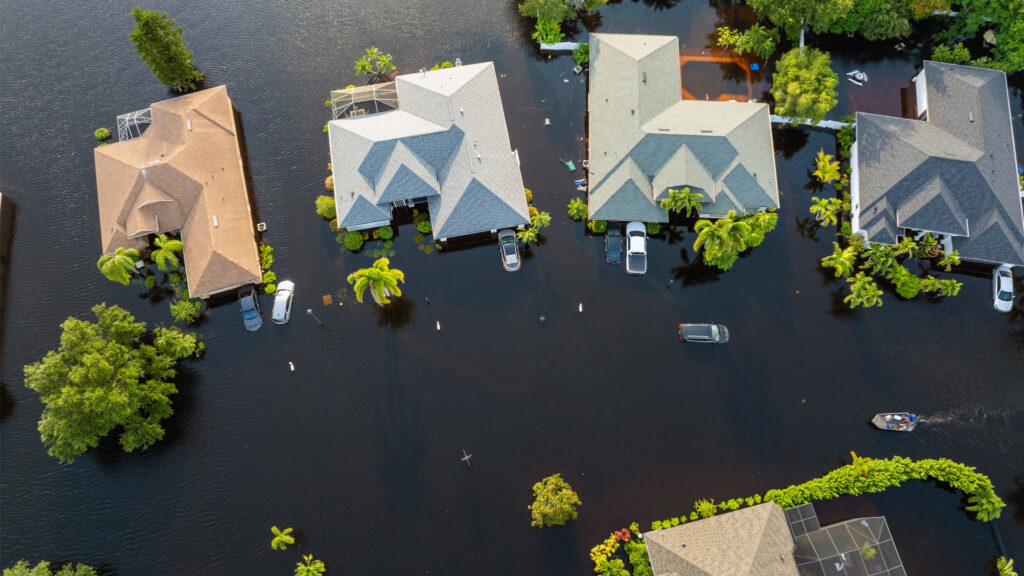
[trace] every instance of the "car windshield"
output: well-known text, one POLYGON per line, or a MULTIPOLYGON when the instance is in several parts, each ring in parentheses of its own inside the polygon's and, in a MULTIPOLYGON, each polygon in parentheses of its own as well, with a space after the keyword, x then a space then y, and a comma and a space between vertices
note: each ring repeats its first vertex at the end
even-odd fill
POLYGON ((712 340, 713 339, 718 339, 719 335, 719 329, 717 325, 713 325, 712 327, 711 325, 711 331, 710 331, 712 340))
POLYGON ((999 300, 1004 301, 1012 301, 1013 297, 1013 296, 1012 292, 1004 291, 1000 291, 998 295, 999 300))
POLYGON ((255 309, 250 309, 245 311, 243 315, 245 319, 250 319, 255 317, 258 315, 255 309))

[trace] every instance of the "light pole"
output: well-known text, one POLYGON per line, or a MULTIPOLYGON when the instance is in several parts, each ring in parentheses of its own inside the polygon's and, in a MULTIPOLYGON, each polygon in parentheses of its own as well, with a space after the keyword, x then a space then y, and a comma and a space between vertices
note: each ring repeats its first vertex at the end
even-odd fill
POLYGON ((306 313, 314 319, 320 326, 320 327, 324 327, 324 325, 315 315, 312 310, 313 309, 307 309, 306 313))

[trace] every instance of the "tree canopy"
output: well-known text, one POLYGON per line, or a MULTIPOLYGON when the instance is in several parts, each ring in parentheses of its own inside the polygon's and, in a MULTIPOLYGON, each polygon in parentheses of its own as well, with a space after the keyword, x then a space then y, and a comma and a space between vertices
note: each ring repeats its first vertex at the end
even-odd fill
POLYGON ((378 258, 371 267, 357 270, 347 277, 348 283, 353 286, 357 301, 362 303, 364 293, 368 287, 372 297, 377 304, 382 306, 389 303, 389 295, 401 297, 402 293, 398 285, 399 281, 404 283, 404 274, 401 270, 389 268, 390 262, 388 258, 378 258))
POLYGON ((88 565, 82 564, 73 565, 69 562, 56 572, 51 571, 49 562, 42 561, 32 568, 27 560, 20 560, 12 566, 3 570, 2 576, 96 576, 96 571, 88 565))
POLYGON ((116 428, 120 429, 119 442, 126 452, 147 448, 164 436, 161 422, 173 413, 170 396, 178 392, 173 383, 176 361, 195 352, 195 336, 172 330, 158 329, 154 345, 145 343, 146 325, 118 306, 99 304, 92 308, 96 323, 70 318, 63 322, 59 350, 48 352, 41 361, 23 367, 26 386, 40 394, 44 408, 38 427, 50 455, 68 464, 116 428))
POLYGON ((372 74, 371 82, 390 80, 390 72, 396 69, 391 55, 384 53, 372 45, 371 47, 366 50, 364 55, 355 62, 355 69, 358 74, 372 74))
POLYGON ((563 524, 576 518, 578 514, 576 507, 581 504, 579 497, 561 477, 560 474, 554 474, 535 484, 532 489, 535 500, 530 507, 532 520, 531 525, 540 528, 563 524))
POLYGON ((781 57, 773 74, 771 91, 776 103, 775 114, 793 119, 794 123, 804 122, 816 123, 824 119, 826 115, 837 103, 837 94, 838 76, 830 67, 830 55, 817 49, 804 47, 792 49, 781 57))
POLYGON ((184 92, 195 89, 198 82, 203 79, 203 74, 195 69, 192 56, 182 36, 182 27, 175 27, 176 21, 163 13, 145 10, 137 6, 130 11, 136 25, 130 37, 135 50, 154 73, 160 83, 179 92, 184 92))

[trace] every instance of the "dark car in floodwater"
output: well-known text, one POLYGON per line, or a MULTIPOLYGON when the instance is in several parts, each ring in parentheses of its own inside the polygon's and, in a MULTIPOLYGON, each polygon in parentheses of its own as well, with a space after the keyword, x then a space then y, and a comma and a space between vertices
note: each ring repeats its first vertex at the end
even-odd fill
POLYGON ((726 343, 729 339, 729 334, 728 330, 724 325, 714 324, 680 324, 678 329, 679 339, 685 342, 708 343, 726 343))
POLYGON ((605 246, 605 262, 609 264, 617 264, 621 263, 622 257, 623 242, 622 229, 620 224, 616 222, 608 222, 604 238, 605 246))

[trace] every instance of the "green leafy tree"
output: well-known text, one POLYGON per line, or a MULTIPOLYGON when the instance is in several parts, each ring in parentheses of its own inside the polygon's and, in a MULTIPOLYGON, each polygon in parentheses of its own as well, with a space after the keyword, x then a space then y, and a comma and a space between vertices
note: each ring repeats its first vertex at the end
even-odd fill
POLYGON ((564 38, 564 34, 561 30, 560 23, 554 21, 542 20, 538 20, 535 26, 535 31, 532 33, 531 38, 541 44, 554 44, 559 42, 564 38))
POLYGON ((43 443, 49 446, 49 454, 64 462, 71 462, 116 428, 120 428, 119 442, 126 452, 147 448, 164 436, 160 422, 172 414, 170 396, 177 392, 173 382, 175 357, 164 354, 157 347, 142 342, 147 328, 124 309, 101 304, 91 308, 97 323, 68 318, 62 325, 61 344, 57 351, 48 352, 42 360, 24 367, 25 385, 40 394, 44 409, 38 426, 43 443))
POLYGON ((285 550, 288 545, 294 544, 295 540, 291 533, 293 532, 293 528, 289 527, 284 529, 283 531, 272 525, 271 530, 273 537, 271 543, 271 548, 277 550, 285 550))
POLYGON ((816 123, 824 119, 826 115, 837 103, 837 93, 838 77, 830 67, 830 55, 815 48, 793 48, 781 57, 773 75, 771 92, 776 102, 775 114, 791 119, 795 125, 801 122, 816 123))
POLYGON ((913 17, 916 19, 926 18, 934 14, 935 11, 945 12, 950 10, 950 0, 909 0, 908 5, 913 17))
POLYGON ((136 25, 130 36, 136 52, 157 77, 159 82, 179 92, 194 90, 198 82, 203 79, 203 74, 195 69, 192 54, 182 36, 182 27, 175 27, 175 20, 163 13, 145 10, 137 6, 130 11, 136 25))
POLYGON ((866 275, 862 272, 858 272, 855 276, 846 278, 850 286, 851 293, 844 298, 843 302, 849 304, 852 310, 858 306, 867 308, 882 305, 882 291, 878 288, 876 283, 872 277, 866 275))
POLYGON ((800 37, 801 29, 808 25, 815 33, 840 32, 840 24, 854 7, 854 0, 747 0, 749 4, 760 18, 766 18, 778 27, 782 28, 789 39, 794 41, 800 37))
POLYGON ((953 46, 943 44, 936 46, 932 53, 931 60, 938 62, 957 64, 964 65, 969 64, 971 60, 971 55, 969 50, 960 42, 953 46))
POLYGON ((630 576, 630 572, 625 568, 624 563, 621 559, 609 558, 606 557, 598 561, 595 567, 595 573, 599 576, 630 576))
POLYGON ((574 16, 574 9, 562 0, 527 0, 517 6, 520 14, 525 17, 557 23, 574 16))
POLYGON ((910 34, 910 20, 912 12, 906 0, 856 0, 853 9, 832 28, 831 32, 854 32, 861 33, 866 39, 874 41, 905 37, 910 34))
POLYGON ((875 243, 870 246, 864 253, 866 262, 860 267, 863 269, 870 269, 870 274, 874 275, 879 274, 887 274, 890 269, 896 265, 896 254, 893 247, 885 244, 875 243))
POLYGON ((736 211, 729 211, 726 217, 715 220, 702 219, 697 222, 694 229, 699 234, 693 246, 694 250, 704 249, 703 257, 706 264, 715 266, 723 270, 729 270, 740 252, 747 248, 747 241, 751 234, 750 225, 743 219, 736 219, 736 211))
POLYGON ((703 194, 691 192, 689 187, 685 187, 681 189, 669 189, 667 197, 661 200, 660 207, 667 213, 675 212, 678 213, 685 213, 686 217, 691 217, 695 212, 698 216, 702 206, 703 194))
POLYGON ((578 197, 575 197, 567 205, 569 215, 573 220, 578 221, 587 217, 588 215, 588 206, 583 200, 578 197))
POLYGON ((156 248, 152 251, 150 256, 153 262, 157 263, 159 269, 167 272, 169 264, 171 269, 177 269, 180 263, 179 259, 177 255, 183 251, 183 244, 179 239, 170 238, 165 234, 161 234, 154 241, 156 248))
POLYGON ((132 276, 136 272, 135 264, 139 259, 139 252, 134 249, 126 249, 122 247, 118 247, 114 254, 107 254, 100 257, 97 263, 97 267, 108 279, 128 285, 132 276))
POLYGON ((974 0, 963 4, 960 14, 955 18, 950 19, 948 28, 942 35, 946 40, 960 36, 973 37, 984 30, 991 30, 996 34, 997 42, 991 49, 991 55, 972 60, 971 65, 996 69, 1010 73, 1024 70, 1024 0, 974 0))
POLYGON ((384 53, 372 45, 370 48, 366 49, 365 54, 355 62, 355 69, 358 74, 372 74, 371 83, 381 81, 385 82, 390 80, 390 72, 396 69, 391 55, 384 53))
POLYGON ((752 53, 765 61, 775 52, 780 39, 778 29, 768 28, 756 23, 749 29, 741 32, 727 26, 717 28, 718 37, 717 42, 718 46, 732 48, 737 54, 752 53))
POLYGON ((822 259, 821 263, 823 267, 833 269, 836 278, 848 276, 854 272, 854 268, 856 264, 857 254, 856 248, 852 246, 842 248, 837 242, 833 242, 834 248, 834 252, 822 259))
POLYGON ((371 267, 358 270, 347 277, 348 283, 353 286, 357 301, 362 303, 364 293, 368 287, 373 299, 380 306, 390 303, 389 295, 401 297, 402 293, 398 285, 399 281, 404 283, 404 271, 389 268, 390 262, 388 258, 378 258, 371 267))
POLYGON ((767 233, 772 231, 776 227, 778 219, 777 213, 773 210, 767 210, 745 217, 745 221, 750 228, 750 232, 747 237, 746 242, 748 248, 753 248, 759 246, 763 241, 767 233))
POLYGON ((202 305, 201 302, 185 298, 176 298, 170 304, 170 311, 174 321, 183 322, 188 325, 192 325, 200 318, 202 305))
POLYGON ((550 226, 551 222, 551 218, 549 213, 544 211, 539 211, 536 215, 532 216, 530 222, 530 226, 539 230, 550 226))
POLYGON ((561 477, 558 473, 543 479, 532 487, 535 500, 529 508, 531 512, 531 525, 540 528, 558 525, 563 525, 567 522, 576 518, 578 514, 576 507, 582 504, 579 497, 561 477))
POLYGON ((343 240, 344 244, 350 252, 355 252, 362 248, 364 241, 363 235, 358 231, 349 231, 344 235, 343 240))
POLYGON ((332 220, 337 217, 336 212, 335 198, 333 196, 321 195, 317 197, 315 202, 317 214, 327 220, 332 220))
POLYGON ((1005 557, 999 557, 996 563, 996 567, 998 572, 998 576, 1018 576, 1016 571, 1014 569, 1014 561, 1005 557))
POLYGON ((325 571, 325 565, 323 561, 316 559, 311 555, 303 555, 303 562, 299 562, 294 572, 295 576, 322 576, 325 571))
POLYGON ((573 51, 573 59, 577 66, 582 66, 589 62, 589 43, 580 43, 573 51))
POLYGON ((812 173, 818 180, 824 184, 828 184, 835 180, 839 180, 841 176, 841 171, 839 161, 834 161, 831 155, 825 154, 823 150, 819 150, 815 162, 816 170, 812 173))
POLYGON ((94 136, 96 140, 102 142, 107 140, 111 138, 111 132, 106 128, 102 127, 94 130, 94 136))
POLYGON ((90 566, 83 564, 72 565, 71 563, 65 564, 61 569, 56 572, 51 571, 49 562, 40 562, 32 568, 27 560, 20 560, 12 566, 3 570, 2 576, 96 576, 96 571, 90 566))
POLYGON ((168 357, 176 359, 182 359, 190 356, 195 353, 197 346, 195 335, 184 332, 178 328, 161 328, 155 329, 154 345, 160 353, 168 357))
POLYGON ((891 267, 887 276, 895 285, 897 293, 902 297, 907 299, 911 299, 917 296, 920 292, 922 288, 922 283, 919 277, 911 273, 903 265, 897 264, 891 267))
POLYGON ((838 215, 841 209, 841 200, 837 198, 830 198, 822 199, 815 197, 811 197, 812 203, 809 209, 810 212, 821 225, 835 225, 838 221, 838 215))

